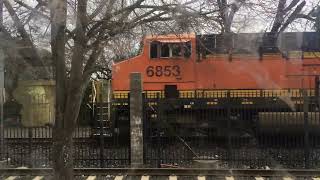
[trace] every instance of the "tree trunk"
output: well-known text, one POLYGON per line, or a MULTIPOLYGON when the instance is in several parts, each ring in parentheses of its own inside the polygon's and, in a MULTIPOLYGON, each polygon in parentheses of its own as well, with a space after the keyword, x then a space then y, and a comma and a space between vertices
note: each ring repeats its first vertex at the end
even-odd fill
POLYGON ((3 0, 0 0, 0 24, 2 27, 3 23, 3 0))
POLYGON ((285 11, 284 11, 286 3, 286 0, 279 0, 278 7, 277 6, 277 11, 275 19, 271 29, 270 32, 274 34, 277 34, 279 30, 285 19, 284 20, 285 11))
POLYGON ((56 122, 54 128, 53 134, 54 134, 53 154, 54 160, 54 179, 61 180, 72 180, 74 176, 73 173, 74 163, 73 158, 74 160, 73 145, 73 133, 75 128, 79 113, 82 100, 82 97, 84 93, 85 84, 89 81, 85 80, 81 83, 72 83, 68 84, 69 88, 73 89, 72 93, 68 93, 66 97, 67 101, 62 118, 64 119, 60 119, 56 118, 56 122))
POLYGON ((51 10, 52 28, 52 36, 51 40, 52 46, 52 56, 55 63, 56 71, 56 120, 53 132, 53 136, 54 142, 53 146, 54 170, 54 180, 69 180, 73 179, 73 169, 74 165, 73 160, 73 133, 76 125, 85 88, 89 78, 87 77, 83 77, 83 69, 84 53, 86 49, 85 31, 86 27, 86 14, 87 0, 79 0, 77 7, 77 20, 75 32, 74 45, 75 43, 72 54, 70 77, 66 76, 65 46, 66 34, 65 36, 66 22, 66 9, 67 7, 66 0, 52 0, 51 10))
POLYGON ((66 79, 65 54, 65 41, 66 37, 65 32, 66 27, 67 7, 67 0, 51 0, 50 3, 51 32, 51 43, 52 59, 55 66, 56 90, 56 109, 55 122, 53 130, 53 149, 52 154, 53 160, 54 180, 73 180, 73 158, 72 131, 68 131, 70 128, 70 124, 65 117, 65 110, 66 98, 67 94, 65 90, 66 88, 66 79))
POLYGON ((72 132, 67 132, 65 128, 60 128, 55 126, 54 129, 53 133, 54 137, 53 150, 53 161, 54 176, 53 180, 72 180, 74 175, 73 174, 73 147, 72 132))

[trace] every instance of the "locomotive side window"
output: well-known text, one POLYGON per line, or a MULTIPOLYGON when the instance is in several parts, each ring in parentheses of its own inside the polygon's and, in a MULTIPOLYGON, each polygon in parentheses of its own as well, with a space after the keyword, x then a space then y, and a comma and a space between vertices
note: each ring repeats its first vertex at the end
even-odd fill
POLYGON ((191 55, 191 42, 189 41, 190 42, 186 42, 183 47, 183 49, 184 57, 189 58, 191 55))
POLYGON ((161 57, 170 57, 170 49, 169 44, 167 44, 161 43, 161 57))
POLYGON ((182 57, 189 58, 191 55, 191 43, 190 41, 186 42, 173 42, 175 43, 169 42, 161 42, 155 41, 157 42, 152 42, 150 45, 150 58, 165 58, 178 57, 182 57))
POLYGON ((150 58, 157 58, 158 56, 158 43, 156 42, 152 42, 150 45, 150 58))
POLYGON ((172 55, 170 56, 174 57, 178 57, 182 56, 182 48, 183 44, 171 44, 171 51, 172 55))

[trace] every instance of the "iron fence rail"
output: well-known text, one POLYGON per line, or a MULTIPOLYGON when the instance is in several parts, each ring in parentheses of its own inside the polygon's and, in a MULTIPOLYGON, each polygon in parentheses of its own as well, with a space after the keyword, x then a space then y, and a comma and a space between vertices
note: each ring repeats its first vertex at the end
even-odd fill
MULTIPOLYGON (((48 139, 52 138, 52 127, 25 127, 18 126, 14 127, 6 127, 4 130, 3 134, 5 139, 25 139, 29 138, 36 139, 48 139)), ((77 139, 82 138, 89 138, 94 134, 93 132, 94 128, 87 126, 85 127, 79 127, 75 128, 75 130, 73 134, 73 137, 77 139)))
MULTIPOLYGON (((320 170, 318 169, 267 169, 222 169, 200 168, 74 168, 74 175, 115 175, 140 176, 144 175, 155 176, 168 176, 172 175, 179 176, 197 176, 202 175, 209 176, 240 176, 255 177, 259 176, 266 177, 281 177, 285 176, 298 177, 320 177, 320 170)), ((28 175, 49 175, 53 173, 53 169, 49 168, 38 168, 26 169, 9 168, 7 169, 0 169, 0 174, 13 175, 19 175, 23 176, 28 175)))

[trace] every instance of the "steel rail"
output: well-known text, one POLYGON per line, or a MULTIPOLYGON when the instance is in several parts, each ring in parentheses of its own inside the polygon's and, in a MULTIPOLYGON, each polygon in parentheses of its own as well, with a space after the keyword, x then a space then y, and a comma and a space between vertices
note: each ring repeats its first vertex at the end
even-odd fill
MULTIPOLYGON (((141 175, 160 176, 167 176, 171 175, 182 176, 196 176, 200 175, 213 176, 245 176, 250 177, 254 176, 273 177, 287 176, 302 177, 320 177, 320 170, 316 169, 272 169, 268 170, 258 169, 218 169, 196 168, 139 168, 135 169, 131 168, 74 168, 74 174, 77 175, 122 175, 137 176, 141 175)), ((6 169, 0 169, 0 175, 18 175, 22 176, 31 175, 49 175, 53 173, 53 169, 49 168, 35 168, 29 169, 10 168, 6 169)))

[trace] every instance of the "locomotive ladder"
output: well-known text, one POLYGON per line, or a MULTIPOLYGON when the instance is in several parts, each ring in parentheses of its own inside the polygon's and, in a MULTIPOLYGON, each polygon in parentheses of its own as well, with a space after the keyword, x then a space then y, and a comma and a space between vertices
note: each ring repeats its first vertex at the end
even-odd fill
POLYGON ((96 127, 95 125, 96 130, 97 130, 95 135, 100 135, 100 131, 102 130, 103 134, 103 136, 107 136, 108 135, 107 133, 110 129, 111 124, 109 112, 109 108, 108 103, 100 103, 102 104, 97 104, 97 106, 95 110, 97 111, 96 114, 95 120, 96 122, 96 127))
POLYGON ((111 108, 110 109, 111 101, 111 95, 110 82, 106 84, 104 86, 102 82, 100 89, 103 91, 105 86, 106 88, 106 93, 101 92, 98 96, 99 96, 100 102, 97 102, 96 105, 94 112, 95 116, 96 126, 95 124, 96 132, 93 134, 96 135, 110 136, 111 124, 110 112, 111 108))

